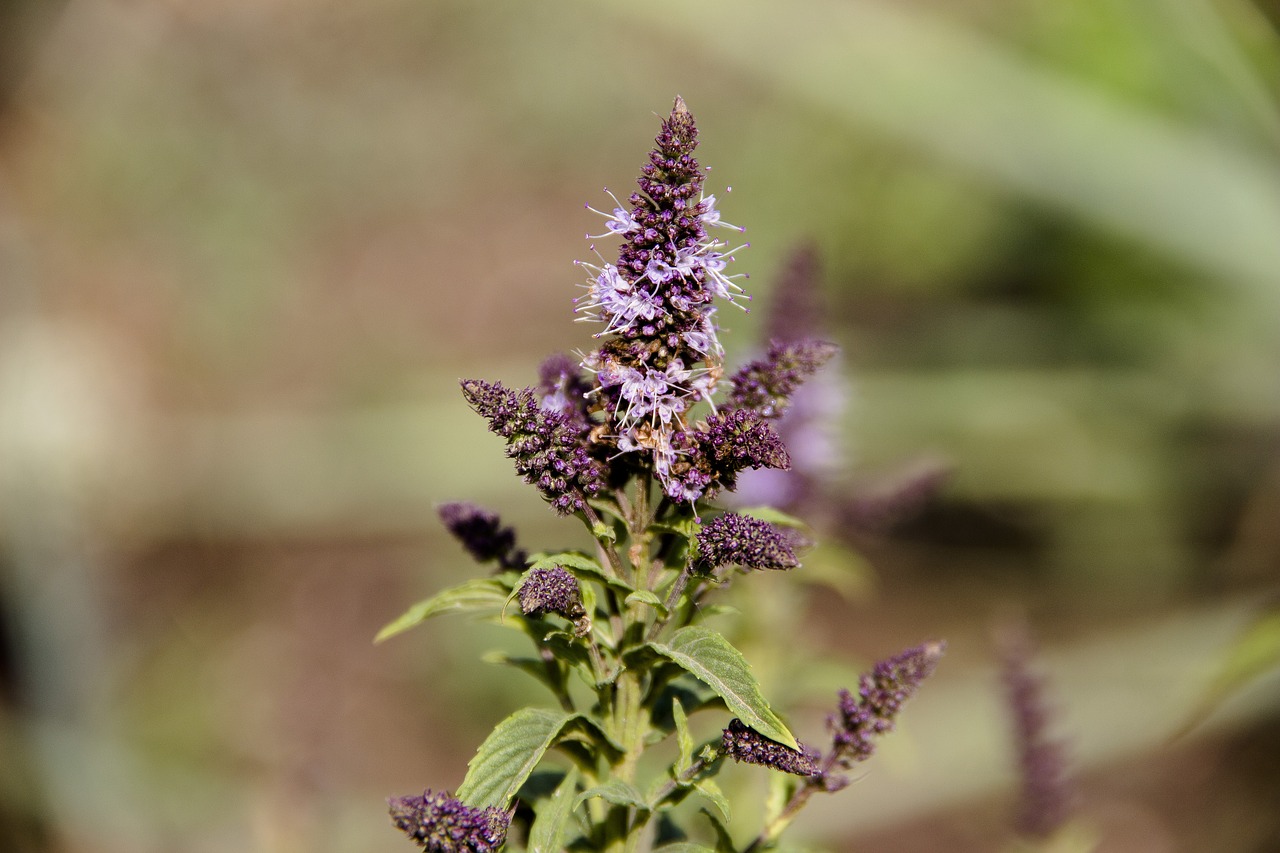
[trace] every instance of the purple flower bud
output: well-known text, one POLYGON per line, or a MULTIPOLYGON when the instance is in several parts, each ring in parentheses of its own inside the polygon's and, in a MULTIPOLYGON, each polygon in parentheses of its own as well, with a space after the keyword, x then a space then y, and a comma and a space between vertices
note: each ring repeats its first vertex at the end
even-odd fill
POLYGON ((463 380, 463 394, 475 410, 489 421, 490 430, 507 439, 506 455, 515 460, 517 472, 529 483, 534 484, 560 514, 569 514, 583 508, 586 498, 599 492, 604 486, 604 467, 588 453, 585 431, 573 425, 563 415, 540 407, 531 388, 525 388, 518 392, 507 389, 499 383, 488 383, 481 380, 463 380))
POLYGON ((1051 712, 1044 695, 1044 680, 1033 668, 1033 644, 1026 625, 1019 623, 1004 630, 998 637, 1004 685, 1012 719, 1021 777, 1021 793, 1014 825, 1020 833, 1032 838, 1048 839, 1067 821, 1074 807, 1074 794, 1069 777, 1064 743, 1050 734, 1051 712))
POLYGON ((868 758, 874 753, 876 738, 894 729, 896 717, 902 706, 934 670, 945 649, 945 642, 932 641, 908 649, 896 656, 877 663, 871 671, 861 676, 858 696, 854 696, 847 690, 841 690, 839 696, 839 710, 827 720, 833 735, 833 748, 839 765, 845 767, 868 758))
POLYGON ((736 486, 736 473, 747 468, 789 468, 790 460, 782 441, 768 423, 757 413, 748 409, 729 409, 708 417, 706 431, 699 434, 700 450, 722 487, 731 490, 736 486))
POLYGON ((388 802, 393 823, 429 853, 493 853, 503 847, 512 813, 493 806, 481 809, 468 806, 445 792, 434 793, 428 789, 422 794, 391 798, 388 802))
POLYGON ((441 505, 438 509, 438 515, 447 528, 476 560, 482 563, 495 559, 502 569, 523 569, 526 564, 526 553, 515 548, 515 532, 511 527, 502 527, 498 515, 469 502, 453 502, 441 505))
POLYGON ((790 569, 799 565, 794 551, 795 541, 790 534, 767 522, 734 513, 725 513, 704 525, 696 537, 700 555, 699 566, 708 570, 723 565, 739 565, 754 569, 790 569))
POLYGON ((808 749, 800 742, 800 750, 795 750, 765 737, 734 718, 722 734, 722 750, 725 755, 741 763, 761 765, 787 773, 807 777, 817 775, 819 771, 817 751, 808 749))
POLYGON ((572 620, 580 619, 585 613, 579 584, 575 577, 561 566, 546 569, 533 569, 526 573, 518 590, 518 596, 523 614, 529 615, 558 614, 572 620))
POLYGON ((783 414, 789 405, 791 396, 800 385, 835 355, 839 348, 834 344, 811 339, 789 342, 773 340, 764 358, 748 363, 730 378, 734 389, 728 398, 731 406, 755 410, 764 417, 775 418, 783 414))

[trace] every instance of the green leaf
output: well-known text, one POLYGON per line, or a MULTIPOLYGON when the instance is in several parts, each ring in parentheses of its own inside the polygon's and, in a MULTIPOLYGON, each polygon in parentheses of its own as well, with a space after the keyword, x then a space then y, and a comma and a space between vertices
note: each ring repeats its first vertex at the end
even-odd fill
POLYGON ((595 798, 600 798, 613 805, 632 807, 643 810, 648 810, 649 806, 639 791, 629 784, 619 779, 610 779, 603 784, 583 792, 575 799, 573 808, 575 809, 588 799, 595 798))
POLYGON ((568 724, 580 715, 534 708, 523 708, 500 722, 481 745, 469 764, 466 776, 456 792, 457 798, 475 807, 497 806, 505 808, 550 747, 556 742, 568 724))
POLYGON ((693 751, 695 747, 695 743, 688 726, 687 716, 682 705, 678 699, 672 698, 672 713, 674 720, 679 753, 675 765, 677 778, 687 772, 693 763, 693 751))
POLYGON ((739 514, 780 526, 804 530, 810 529, 804 521, 770 506, 760 506, 734 510, 739 514))
POLYGON ((443 591, 414 605, 402 615, 381 629, 373 642, 378 643, 418 625, 430 618, 446 613, 474 611, 501 611, 512 591, 502 581, 492 578, 471 580, 443 591))
POLYGON ((694 789, 713 804, 726 824, 731 822, 731 807, 727 798, 713 779, 704 778, 696 780, 693 784, 694 789))
POLYGON ((655 853, 716 853, 715 849, 694 842, 682 841, 656 848, 655 853))
POLYGON ((647 590, 638 590, 629 594, 624 601, 624 604, 628 605, 640 603, 654 608, 665 616, 667 612, 667 608, 655 593, 647 590))
POLYGON ((678 665, 712 689, 742 722, 762 735, 793 749, 798 748, 795 738, 771 709, 742 654, 717 632, 700 626, 688 626, 675 632, 668 643, 648 643, 647 648, 678 665))
POLYGON ((530 829, 527 847, 529 853, 560 853, 565 849, 564 838, 569 827, 571 814, 577 806, 573 795, 580 775, 577 768, 571 768, 552 795, 540 804, 530 829))
POLYGON ((1258 616, 1227 650, 1215 678, 1202 697, 1190 719, 1179 734, 1184 733, 1200 723, 1224 702, 1251 682, 1267 673, 1280 668, 1280 602, 1258 616))
POLYGON ((736 853, 736 848, 729 833, 720 818, 710 811, 704 808, 701 812, 708 820, 711 824, 716 837, 715 853, 736 853))
POLYGON ((512 657, 501 651, 493 651, 484 654, 481 658, 483 662, 498 665, 509 666, 524 672, 550 688, 559 695, 564 688, 564 672, 558 667, 548 667, 546 662, 540 658, 512 657))

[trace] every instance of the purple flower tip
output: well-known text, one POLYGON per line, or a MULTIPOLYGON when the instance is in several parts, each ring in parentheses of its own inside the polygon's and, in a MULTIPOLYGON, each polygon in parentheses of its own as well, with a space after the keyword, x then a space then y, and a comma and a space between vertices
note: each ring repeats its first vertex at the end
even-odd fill
POLYGON ((739 762, 766 766, 784 772, 805 777, 816 776, 819 772, 817 751, 808 749, 801 743, 798 751, 765 737, 734 718, 722 734, 722 750, 725 755, 739 762))
POLYGON ((699 435, 702 452, 723 487, 731 490, 735 487, 737 473, 747 468, 764 468, 787 469, 790 465, 790 458, 780 437, 758 413, 748 409, 729 409, 708 417, 706 430, 699 435))
POLYGON ((723 565, 735 564, 754 569, 790 569, 799 565, 794 551, 795 537, 768 522, 734 513, 726 513, 705 524, 696 537, 700 554, 699 565, 708 570, 723 565))
POLYGON ((416 843, 430 853, 493 853, 503 847, 512 813, 496 807, 476 808, 468 806, 446 792, 434 793, 428 789, 423 794, 392 798, 388 800, 392 822, 416 843))
POLYGON ((839 348, 834 344, 812 339, 788 342, 773 340, 764 358, 748 363, 731 378, 733 389, 729 399, 730 405, 755 411, 767 418, 777 418, 787 410, 792 395, 806 380, 835 355, 839 348))
POLYGON ((522 610, 527 615, 555 613, 575 621, 585 615, 580 588, 577 579, 564 568, 557 566, 547 569, 533 569, 526 574, 518 591, 518 595, 522 610))
POLYGON ((506 388, 501 384, 472 379, 461 382, 464 395, 473 408, 489 422, 490 430, 507 441, 506 454, 515 461, 517 470, 528 483, 534 484, 558 512, 566 515, 582 509, 587 498, 599 492, 604 486, 604 468, 588 451, 585 425, 572 423, 565 415, 548 409, 539 404, 533 389, 525 388, 517 392, 506 388))
POLYGON ((929 641, 875 664, 871 671, 861 676, 857 695, 841 689, 839 696, 839 710, 829 718, 828 724, 833 733, 833 744, 840 766, 846 767, 870 757, 874 751, 876 738, 893 730, 897 716, 903 705, 934 670, 946 647, 943 641, 929 641))
POLYGON ((438 515, 446 527, 479 563, 496 560, 502 569, 523 569, 526 563, 525 551, 515 548, 515 531, 511 528, 502 526, 498 515, 469 502, 452 502, 441 505, 438 509, 438 515))

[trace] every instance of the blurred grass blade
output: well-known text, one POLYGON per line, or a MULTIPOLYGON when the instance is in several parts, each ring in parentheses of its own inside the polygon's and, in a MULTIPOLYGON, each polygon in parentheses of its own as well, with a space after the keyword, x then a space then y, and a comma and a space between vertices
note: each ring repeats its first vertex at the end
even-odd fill
POLYGON ((1280 307, 1280 240, 1280 172, 1275 164, 1206 131, 1131 106, 936 15, 870 0, 819 0, 802 3, 769 0, 746 7, 728 0, 706 0, 693 4, 670 0, 657 0, 642 5, 614 3, 608 7, 643 28, 663 27, 673 43, 696 34, 698 53, 751 74, 767 84, 857 126, 873 128, 969 170, 998 185, 1144 243, 1216 277, 1246 284, 1272 307, 1280 307))
POLYGON ((410 629, 433 617, 444 613, 478 611, 497 611, 502 608, 510 595, 508 587, 500 581, 493 579, 475 579, 445 590, 412 606, 409 610, 380 630, 374 639, 376 644, 410 629))
POLYGON ((1280 600, 1271 603, 1268 609, 1258 616, 1227 650, 1215 677, 1184 726, 1175 737, 1181 737, 1202 722, 1226 701, 1257 679, 1280 668, 1280 600))

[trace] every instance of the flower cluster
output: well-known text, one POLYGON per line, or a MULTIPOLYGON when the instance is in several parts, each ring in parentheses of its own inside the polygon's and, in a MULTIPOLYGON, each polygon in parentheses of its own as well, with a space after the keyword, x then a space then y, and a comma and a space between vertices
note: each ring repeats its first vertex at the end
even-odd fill
POLYGON ((764 358, 747 364, 733 375, 730 381, 733 387, 729 399, 730 405, 755 411, 767 418, 780 417, 787 409, 792 395, 800 385, 835 355, 838 348, 833 344, 812 339, 802 339, 797 341, 773 340, 764 358))
POLYGON ((599 492, 604 486, 604 466, 588 454, 583 427, 575 424, 563 414, 541 406, 530 387, 517 392, 500 385, 472 379, 462 381, 464 396, 476 411, 489 422, 490 429, 507 440, 506 454, 516 461, 516 468, 526 481, 535 485, 559 513, 566 514, 582 510, 587 498, 599 492))
POLYGON ((496 560, 500 568, 522 570, 527 562, 525 551, 516 548, 515 530, 502 526, 498 515, 468 502, 452 502, 441 505, 438 509, 438 515, 447 528, 463 545, 466 550, 480 563, 496 560))
POLYGON ((726 513, 703 525, 696 537, 699 551, 699 569, 705 571, 724 565, 739 565, 752 569, 790 569, 799 565, 794 549, 795 543, 794 537, 765 521, 734 513, 726 513))
POLYGON ((579 263, 591 272, 586 295, 577 299, 577 310, 586 319, 605 324, 597 338, 610 337, 581 364, 596 375, 595 404, 609 426, 609 438, 622 453, 644 453, 670 499, 692 502, 722 487, 731 488, 734 474, 742 467, 787 465, 780 443, 745 462, 736 458, 733 465, 716 467, 705 460, 704 444, 714 426, 703 428, 688 423, 687 411, 700 401, 710 401, 723 371, 723 351, 717 336, 714 299, 736 300, 742 291, 725 269, 735 250, 707 233, 714 225, 742 230, 721 221, 715 196, 703 194, 703 173, 693 154, 697 139, 697 127, 682 100, 678 99, 638 180, 639 191, 606 215, 606 232, 587 237, 622 236, 617 263, 579 263))
POLYGON ((522 611, 527 615, 558 614, 574 620, 581 618, 585 614, 579 585, 575 577, 562 567, 557 566, 550 568, 531 569, 525 576, 518 590, 518 595, 522 611))
POLYGON ((836 764, 846 768, 871 756, 874 751, 876 738, 892 730, 897 716, 903 705, 934 670, 945 649, 945 642, 932 641, 908 649, 894 657, 878 662, 871 671, 861 675, 858 694, 854 696, 847 690, 840 691, 838 712, 829 718, 828 725, 833 734, 833 756, 836 764))
POLYGON ((724 755, 738 762, 765 766, 790 774, 808 777, 816 775, 819 771, 817 751, 808 749, 802 743, 798 743, 799 751, 764 737, 734 717, 722 734, 721 750, 724 755))
POLYGON ((423 794, 392 798, 389 802, 391 816, 394 824, 429 853, 493 853, 503 847, 512 813, 496 807, 472 808, 445 792, 434 793, 428 789, 423 794))

